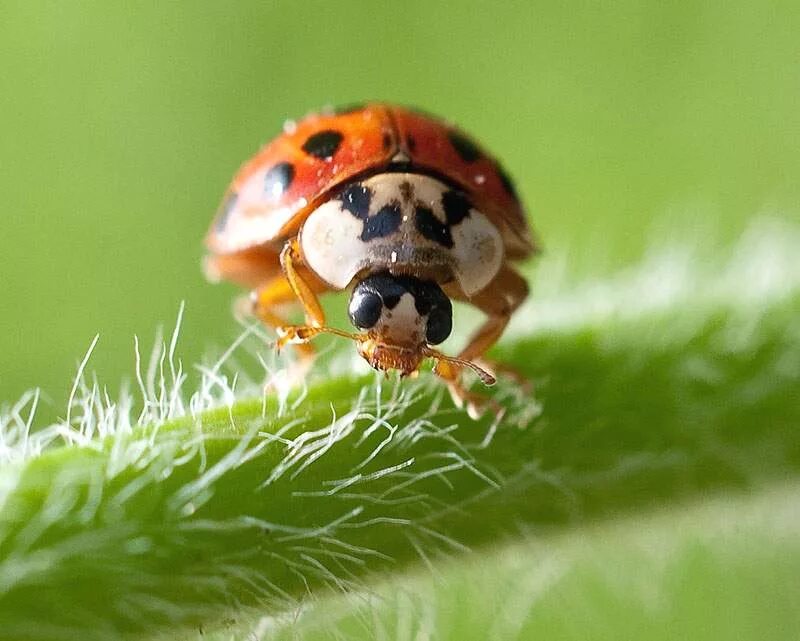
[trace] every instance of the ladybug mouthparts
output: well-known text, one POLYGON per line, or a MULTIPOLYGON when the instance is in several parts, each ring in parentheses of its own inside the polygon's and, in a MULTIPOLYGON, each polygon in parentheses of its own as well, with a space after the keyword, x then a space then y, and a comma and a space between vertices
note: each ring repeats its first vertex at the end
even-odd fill
POLYGON ((358 344, 358 350, 362 357, 375 369, 381 371, 398 370, 403 377, 415 374, 418 370, 421 362, 425 356, 422 350, 380 343, 372 339, 368 339, 358 344))

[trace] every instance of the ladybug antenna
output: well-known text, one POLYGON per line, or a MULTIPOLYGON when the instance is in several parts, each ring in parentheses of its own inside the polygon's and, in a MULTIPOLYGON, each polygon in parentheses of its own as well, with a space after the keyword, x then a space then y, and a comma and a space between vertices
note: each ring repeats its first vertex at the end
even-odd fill
POLYGON ((466 360, 448 356, 432 348, 426 347, 421 350, 424 355, 433 358, 438 361, 455 364, 461 367, 466 367, 475 372, 483 383, 488 386, 493 386, 496 382, 495 377, 474 363, 466 360))
POLYGON ((323 333, 330 334, 356 341, 361 339, 360 335, 343 331, 333 327, 317 326, 287 326, 277 328, 278 339, 273 345, 279 350, 289 344, 297 344, 306 343, 318 335, 323 333))

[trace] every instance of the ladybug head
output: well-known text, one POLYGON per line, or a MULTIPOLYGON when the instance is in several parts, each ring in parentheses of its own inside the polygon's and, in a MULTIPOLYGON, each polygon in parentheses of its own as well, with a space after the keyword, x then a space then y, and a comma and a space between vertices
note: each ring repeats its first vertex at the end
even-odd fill
POLYGON ((429 346, 443 342, 450 334, 452 327, 452 304, 438 285, 432 281, 425 281, 409 276, 381 272, 367 276, 357 284, 352 293, 349 306, 349 317, 353 325, 362 332, 358 351, 377 370, 397 369, 404 375, 415 373, 429 346))
POLYGON ((380 344, 409 348, 415 348, 425 345, 435 345, 442 342, 450 335, 452 328, 452 304, 439 285, 432 281, 424 281, 410 276, 392 275, 388 272, 381 272, 366 277, 357 284, 352 293, 349 306, 349 318, 356 328, 367 333, 380 344))

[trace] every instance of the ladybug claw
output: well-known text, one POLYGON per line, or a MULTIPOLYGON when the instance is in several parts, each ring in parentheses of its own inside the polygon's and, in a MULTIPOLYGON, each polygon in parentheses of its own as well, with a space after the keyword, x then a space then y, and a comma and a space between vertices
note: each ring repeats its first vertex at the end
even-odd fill
POLYGON ((307 342, 318 333, 315 328, 304 326, 284 326, 276 328, 276 332, 278 335, 277 346, 282 347, 289 344, 302 344, 307 342))
POLYGON ((531 395, 534 391, 534 386, 533 381, 517 369, 509 365, 491 360, 481 359, 478 362, 480 366, 491 370, 496 374, 511 381, 516 384, 521 392, 526 395, 531 395))
MULTIPOLYGON (((474 420, 478 420, 489 410, 495 411, 498 421, 506 410, 492 398, 471 392, 462 384, 460 380, 463 367, 457 366, 453 361, 439 360, 434 369, 435 374, 446 382, 451 398, 456 406, 464 409, 469 417, 474 420)), ((486 374, 487 378, 494 379, 490 375, 486 374)))
POLYGON ((492 398, 474 393, 467 390, 458 382, 448 383, 448 389, 454 403, 460 408, 464 409, 471 419, 476 421, 482 418, 488 411, 492 411, 495 415, 497 420, 501 419, 505 413, 505 409, 496 401, 492 398))
POLYGON ((297 348, 299 352, 311 355, 314 353, 312 348, 308 343, 315 337, 321 334, 330 334, 354 340, 360 340, 357 335, 346 332, 330 327, 303 325, 277 326, 276 331, 278 338, 274 345, 278 351, 287 345, 293 345, 297 348))
POLYGON ((276 328, 277 340, 271 344, 279 354, 282 349, 288 345, 292 345, 296 347, 298 352, 302 358, 309 358, 314 356, 314 350, 307 342, 317 334, 314 328, 302 326, 282 326, 276 328))
POLYGON ((280 352, 284 347, 294 342, 293 339, 293 333, 290 327, 276 327, 276 333, 278 337, 274 344, 276 350, 280 352))

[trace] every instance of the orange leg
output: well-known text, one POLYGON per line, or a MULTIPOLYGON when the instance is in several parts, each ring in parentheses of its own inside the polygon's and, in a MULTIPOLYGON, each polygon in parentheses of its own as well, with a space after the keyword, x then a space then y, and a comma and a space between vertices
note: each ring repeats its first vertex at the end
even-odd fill
POLYGON ((307 323, 314 328, 324 325, 325 316, 316 294, 328 290, 328 286, 303 266, 296 245, 296 239, 286 243, 280 255, 280 263, 283 273, 252 292, 252 312, 267 325, 275 328, 280 338, 276 345, 280 348, 290 342, 294 343, 299 354, 305 358, 314 355, 314 348, 309 344, 295 340, 294 326, 290 325, 286 318, 276 312, 276 306, 291 302, 300 302, 303 308, 307 323))
POLYGON ((474 297, 465 300, 489 316, 484 324, 476 331, 458 357, 464 360, 473 360, 480 357, 497 342, 507 326, 512 314, 525 300, 529 292, 529 288, 525 279, 511 268, 506 266, 502 269, 491 283, 474 297))
MULTIPOLYGON (((294 291, 285 277, 282 275, 277 277, 251 292, 250 301, 250 311, 267 326, 277 330, 288 325, 288 320, 282 315, 277 312, 275 308, 284 304, 296 302, 297 298, 294 291)), ((299 355, 304 358, 312 357, 314 353, 313 347, 309 344, 297 344, 296 348, 299 355)))
POLYGON ((212 254, 205 257, 203 265, 207 278, 213 282, 227 280, 248 288, 255 288, 281 275, 281 268, 278 251, 268 246, 261 246, 229 254, 212 254))
MULTIPOLYGON (((514 311, 522 304, 529 292, 528 284, 522 276, 508 266, 504 266, 490 284, 475 296, 468 298, 461 292, 452 292, 453 298, 470 303, 486 314, 488 318, 478 329, 458 356, 461 360, 472 361, 478 359, 497 342, 507 326, 514 311)), ((479 416, 487 402, 485 398, 469 392, 460 381, 460 369, 448 363, 439 361, 434 372, 446 381, 454 400, 461 405, 466 404, 469 414, 474 417, 479 416)))
POLYGON ((286 278, 295 295, 302 305, 305 313, 307 324, 314 327, 322 327, 325 323, 325 316, 314 290, 307 280, 298 272, 297 265, 302 264, 302 259, 297 238, 287 241, 280 255, 280 261, 286 278))
MULTIPOLYGON (((227 280, 252 288, 249 302, 244 300, 246 311, 258 317, 264 324, 277 330, 282 334, 282 330, 288 326, 288 321, 276 308, 286 304, 300 302, 303 306, 307 322, 315 327, 324 323, 324 314, 315 295, 329 290, 328 286, 303 265, 295 241, 288 241, 280 252, 272 245, 255 247, 230 254, 211 254, 204 259, 204 268, 207 276, 211 281, 227 280)), ((312 346, 298 343, 296 348, 301 356, 311 356, 314 352, 312 346)), ((237 305, 237 310, 244 310, 237 305)))

